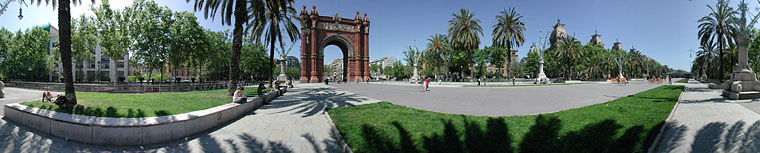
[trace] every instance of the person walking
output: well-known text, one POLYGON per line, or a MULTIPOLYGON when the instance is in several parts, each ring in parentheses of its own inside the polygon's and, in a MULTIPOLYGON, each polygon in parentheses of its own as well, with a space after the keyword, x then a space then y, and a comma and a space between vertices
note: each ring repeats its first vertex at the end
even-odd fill
POLYGON ((670 84, 672 84, 672 76, 668 75, 669 83, 670 84))
POLYGON ((429 86, 430 80, 429 82, 429 77, 426 77, 425 84, 425 91, 429 91, 429 86))
POLYGON ((477 80, 477 86, 480 86, 481 82, 481 79, 479 77, 477 80))

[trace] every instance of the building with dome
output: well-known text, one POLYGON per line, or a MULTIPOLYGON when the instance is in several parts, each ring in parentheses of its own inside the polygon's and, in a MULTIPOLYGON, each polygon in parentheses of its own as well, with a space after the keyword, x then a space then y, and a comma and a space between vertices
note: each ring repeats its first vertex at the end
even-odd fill
POLYGON ((558 43, 562 42, 569 37, 566 30, 564 26, 564 24, 561 24, 559 19, 558 19, 556 24, 552 27, 554 28, 551 34, 550 39, 550 50, 555 48, 560 44, 558 43))
POLYGON ((591 40, 590 39, 589 44, 594 44, 602 47, 603 48, 604 48, 604 44, 601 38, 601 37, 602 36, 595 32, 594 36, 593 34, 591 40))
POLYGON ((624 48, 623 48, 621 43, 618 41, 617 43, 616 41, 611 49, 613 50, 620 51, 624 51, 624 48))

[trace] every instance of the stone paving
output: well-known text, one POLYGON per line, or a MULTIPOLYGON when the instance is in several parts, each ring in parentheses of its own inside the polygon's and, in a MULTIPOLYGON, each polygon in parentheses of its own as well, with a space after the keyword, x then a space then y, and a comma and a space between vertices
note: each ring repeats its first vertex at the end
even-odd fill
POLYGON ((650 84, 645 81, 633 81, 627 85, 621 85, 606 83, 601 84, 597 83, 587 84, 540 86, 500 87, 445 87, 435 86, 431 87, 429 92, 423 92, 421 85, 408 86, 404 85, 392 85, 365 83, 352 83, 330 84, 332 86, 351 92, 405 106, 432 111, 458 114, 475 115, 498 116, 523 115, 549 113, 601 103, 637 93, 659 86, 663 84, 650 84))
POLYGON ((668 121, 665 132, 655 152, 738 152, 755 153, 760 152, 760 114, 754 110, 760 109, 760 100, 728 100, 720 96, 722 90, 709 89, 706 85, 690 80, 686 87, 685 92, 681 95, 681 100, 672 114, 672 118, 668 121))
POLYGON ((306 152, 340 152, 336 134, 330 129, 328 121, 324 112, 325 108, 356 105, 376 102, 379 100, 361 96, 319 84, 299 84, 283 96, 276 99, 270 105, 266 105, 227 124, 183 140, 168 143, 146 146, 121 147, 115 146, 97 146, 68 141, 26 128, 6 119, 0 120, 0 139, 4 144, 0 146, 0 152, 306 152))

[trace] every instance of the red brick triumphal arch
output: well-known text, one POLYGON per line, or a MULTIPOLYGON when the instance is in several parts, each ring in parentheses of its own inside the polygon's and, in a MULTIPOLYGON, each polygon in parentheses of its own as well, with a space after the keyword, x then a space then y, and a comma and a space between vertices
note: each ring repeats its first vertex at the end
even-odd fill
POLYGON ((303 10, 299 13, 302 20, 301 35, 301 75, 300 82, 308 82, 312 83, 324 81, 324 47, 331 45, 335 45, 339 47, 343 53, 344 75, 342 81, 351 81, 349 82, 361 81, 370 79, 369 66, 369 27, 370 23, 366 13, 361 17, 358 11, 356 15, 353 19, 341 18, 337 13, 333 16, 319 16, 315 6, 312 6, 311 12, 307 11, 306 6, 303 6, 303 10))

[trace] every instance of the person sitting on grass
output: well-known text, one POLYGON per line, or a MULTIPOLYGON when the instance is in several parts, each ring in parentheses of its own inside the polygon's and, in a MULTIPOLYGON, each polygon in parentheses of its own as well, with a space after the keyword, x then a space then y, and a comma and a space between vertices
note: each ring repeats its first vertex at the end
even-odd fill
POLYGON ((47 101, 49 102, 53 102, 55 100, 52 95, 50 91, 48 90, 43 92, 41 101, 43 102, 47 101))
POLYGON ((239 87, 238 90, 237 89, 233 95, 233 102, 236 103, 242 103, 247 102, 247 98, 243 95, 244 89, 244 87, 239 87))

